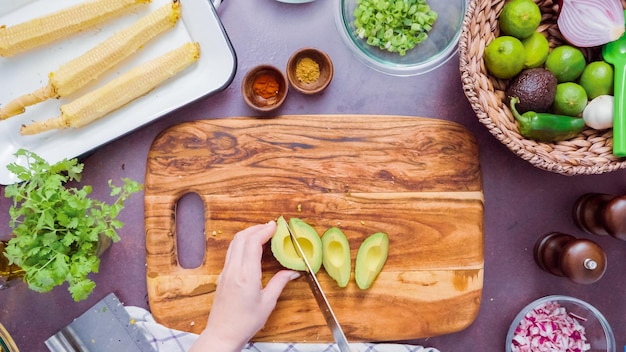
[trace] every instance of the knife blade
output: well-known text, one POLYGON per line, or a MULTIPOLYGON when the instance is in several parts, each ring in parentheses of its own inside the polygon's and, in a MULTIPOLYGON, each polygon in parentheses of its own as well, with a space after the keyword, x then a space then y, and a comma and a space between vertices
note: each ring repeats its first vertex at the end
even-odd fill
POLYGON ((289 224, 286 225, 294 247, 299 256, 303 259, 306 267, 305 276, 317 303, 327 324, 330 329, 340 351, 341 352, 351 352, 348 342, 342 329, 317 279, 305 254, 289 224))

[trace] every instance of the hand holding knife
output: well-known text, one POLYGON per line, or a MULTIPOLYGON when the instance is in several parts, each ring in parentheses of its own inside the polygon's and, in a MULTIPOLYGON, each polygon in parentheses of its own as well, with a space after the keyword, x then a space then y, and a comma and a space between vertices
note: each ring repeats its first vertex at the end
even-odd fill
POLYGON ((298 241, 293 231, 287 223, 287 228, 296 251, 303 260, 305 264, 306 268, 305 276, 309 285, 312 290, 317 303, 321 310, 326 322, 330 329, 336 342, 340 352, 352 352, 349 346, 348 342, 320 285, 298 241))

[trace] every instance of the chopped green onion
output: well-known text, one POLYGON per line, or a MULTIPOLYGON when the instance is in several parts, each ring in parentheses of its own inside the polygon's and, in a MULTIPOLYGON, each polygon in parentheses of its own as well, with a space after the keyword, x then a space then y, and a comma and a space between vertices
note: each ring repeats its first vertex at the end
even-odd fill
POLYGON ((356 28, 355 35, 365 40, 367 44, 391 52, 398 52, 401 56, 428 38, 428 34, 437 18, 438 14, 432 10, 425 0, 357 0, 357 6, 354 11, 354 23, 356 28))

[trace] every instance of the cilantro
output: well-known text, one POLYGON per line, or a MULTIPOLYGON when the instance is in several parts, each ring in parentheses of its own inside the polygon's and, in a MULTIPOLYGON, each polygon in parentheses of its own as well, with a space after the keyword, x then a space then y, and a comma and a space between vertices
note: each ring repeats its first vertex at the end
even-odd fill
POLYGON ((67 281, 69 285, 68 289, 75 301, 85 300, 95 287, 95 283, 87 277, 90 273, 98 273, 100 261, 96 251, 101 236, 106 236, 115 242, 120 240, 117 230, 124 225, 116 218, 124 207, 124 203, 131 194, 141 191, 142 185, 127 178, 122 178, 123 186, 116 186, 109 180, 110 195, 117 199, 111 204, 90 198, 92 187, 88 185, 79 188, 66 186, 69 181, 80 182, 83 165, 75 159, 63 160, 51 165, 34 153, 21 149, 14 154, 18 157, 23 157, 27 165, 10 164, 6 167, 23 182, 6 186, 4 195, 14 201, 9 210, 10 219, 9 223, 14 235, 4 250, 10 264, 19 265, 25 272, 24 279, 32 290, 46 292, 67 281))

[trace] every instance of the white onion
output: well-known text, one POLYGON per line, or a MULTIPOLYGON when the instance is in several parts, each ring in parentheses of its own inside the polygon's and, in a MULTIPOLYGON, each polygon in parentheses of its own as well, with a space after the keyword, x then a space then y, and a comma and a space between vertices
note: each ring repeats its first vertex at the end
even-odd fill
POLYGON ((589 102, 583 111, 583 118, 587 126, 597 130, 607 129, 613 127, 614 113, 614 97, 610 95, 600 95, 589 102))
POLYGON ((602 45, 617 40, 625 32, 624 13, 620 0, 563 0, 557 22, 560 32, 567 41, 576 46, 581 47, 590 47, 602 45))

